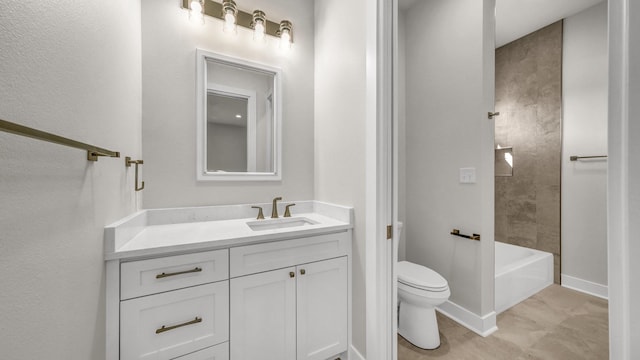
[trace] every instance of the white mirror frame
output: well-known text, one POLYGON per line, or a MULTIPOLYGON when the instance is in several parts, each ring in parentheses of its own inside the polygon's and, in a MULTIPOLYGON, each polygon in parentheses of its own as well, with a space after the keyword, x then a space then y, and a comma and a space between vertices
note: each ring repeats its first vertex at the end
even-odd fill
POLYGON ((281 149, 282 107, 281 69, 270 66, 196 48, 196 119, 197 123, 196 132, 196 168, 198 181, 280 181, 282 177, 282 153, 281 149), (217 62, 267 73, 272 74, 274 78, 273 89, 273 106, 272 163, 273 172, 215 172, 207 170, 206 148, 207 144, 207 96, 208 92, 207 75, 207 59, 212 59, 217 62))

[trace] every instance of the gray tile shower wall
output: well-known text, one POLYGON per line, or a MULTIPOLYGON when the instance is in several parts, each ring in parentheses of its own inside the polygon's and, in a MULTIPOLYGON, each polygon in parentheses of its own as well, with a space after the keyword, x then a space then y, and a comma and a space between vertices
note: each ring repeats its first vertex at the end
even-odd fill
POLYGON ((561 164, 562 72, 562 49, 563 23, 559 21, 515 41, 496 49, 496 109, 501 115, 495 118, 495 137, 496 145, 513 147, 513 177, 495 177, 495 240, 554 253, 554 281, 560 283, 560 198, 561 164))

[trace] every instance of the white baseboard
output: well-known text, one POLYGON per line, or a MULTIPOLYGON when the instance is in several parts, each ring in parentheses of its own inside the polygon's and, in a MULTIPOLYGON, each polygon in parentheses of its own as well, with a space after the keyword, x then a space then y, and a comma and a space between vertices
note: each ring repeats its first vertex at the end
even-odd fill
POLYGON ((450 301, 446 301, 446 302, 437 307, 436 310, 467 328, 484 337, 488 336, 497 330, 496 321, 496 315, 495 311, 483 316, 480 316, 450 301))
POLYGON ((350 346, 349 355, 349 359, 352 360, 366 360, 360 353, 353 345, 350 346))
POLYGON ((603 285, 564 274, 561 274, 561 286, 578 291, 601 298, 608 300, 608 286, 603 285))

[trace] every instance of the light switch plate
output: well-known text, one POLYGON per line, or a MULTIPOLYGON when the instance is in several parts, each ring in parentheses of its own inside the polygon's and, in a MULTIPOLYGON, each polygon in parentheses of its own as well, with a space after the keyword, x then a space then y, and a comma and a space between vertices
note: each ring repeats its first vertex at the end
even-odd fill
POLYGON ((473 166, 469 168, 460 168, 459 171, 459 182, 462 183, 476 183, 476 170, 473 166))

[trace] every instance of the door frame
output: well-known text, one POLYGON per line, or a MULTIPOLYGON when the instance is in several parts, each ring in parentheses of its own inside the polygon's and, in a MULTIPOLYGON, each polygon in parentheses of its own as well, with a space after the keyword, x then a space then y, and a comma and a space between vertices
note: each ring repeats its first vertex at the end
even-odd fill
POLYGON ((396 153, 393 149, 395 132, 394 105, 394 78, 395 14, 397 7, 397 0, 368 0, 366 8, 366 128, 366 247, 365 251, 366 313, 366 352, 367 360, 382 360, 397 359, 396 342, 394 299, 395 292, 392 255, 394 242, 397 238, 397 206, 394 195, 397 191, 397 186, 394 180, 397 176, 393 159, 396 153), (393 225, 392 239, 387 239, 387 225, 393 225))
MULTIPOLYGON (((366 272, 367 360, 385 359, 381 354, 388 354, 395 349, 395 331, 378 325, 390 322, 392 293, 389 286, 393 278, 392 270, 383 261, 380 265, 377 260, 391 257, 390 242, 384 241, 383 228, 390 218, 377 210, 388 204, 380 196, 381 188, 385 188, 388 173, 384 173, 385 160, 391 150, 382 142, 378 147, 378 141, 385 123, 392 121, 388 116, 385 120, 385 108, 382 103, 393 104, 393 97, 385 92, 384 74, 391 78, 391 71, 384 65, 393 60, 390 41, 393 37, 392 31, 384 31, 395 27, 393 9, 397 7, 397 0, 392 0, 393 8, 382 0, 370 0, 367 4, 367 92, 366 96, 367 120, 367 181, 366 272)), ((609 35, 609 134, 608 203, 607 207, 608 219, 609 328, 610 358, 628 360, 635 349, 631 342, 630 306, 631 296, 629 292, 631 274, 629 248, 632 239, 629 230, 629 220, 630 210, 636 210, 637 204, 629 204, 630 160, 629 142, 638 140, 629 138, 629 67, 630 59, 629 42, 630 32, 629 25, 630 19, 629 0, 608 0, 609 35)), ((394 352, 388 359, 397 359, 394 352)))
POLYGON ((638 355, 640 346, 633 342, 632 324, 639 319, 631 319, 630 305, 633 299, 630 279, 636 274, 632 274, 630 259, 638 255, 630 246, 634 243, 630 226, 630 216, 634 211, 638 212, 638 202, 633 203, 630 197, 630 184, 638 170, 637 166, 630 166, 630 145, 640 139, 633 139, 629 133, 630 118, 639 114, 630 114, 630 64, 634 59, 630 59, 633 55, 630 50, 630 21, 638 21, 638 9, 634 8, 635 14, 630 13, 630 0, 609 0, 608 5, 609 35, 609 89, 608 160, 607 214, 608 230, 608 280, 609 302, 609 354, 611 359, 627 360, 638 355))

